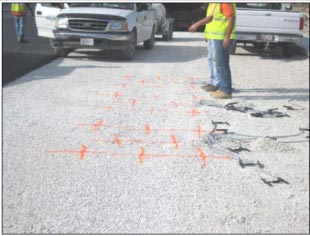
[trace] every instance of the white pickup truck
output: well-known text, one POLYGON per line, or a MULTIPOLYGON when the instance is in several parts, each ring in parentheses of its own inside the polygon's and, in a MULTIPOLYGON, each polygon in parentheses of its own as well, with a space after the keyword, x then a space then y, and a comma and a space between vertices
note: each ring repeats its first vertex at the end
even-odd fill
MULTIPOLYGON (((304 22, 302 13, 290 11, 291 7, 290 4, 280 3, 273 3, 261 2, 257 3, 251 2, 246 3, 237 3, 236 22, 237 25, 236 30, 236 43, 253 43, 255 46, 267 49, 282 45, 284 57, 293 57, 293 45, 301 41, 303 37, 303 28, 304 22)), ((233 53, 235 51, 235 47, 232 50, 233 53)))
POLYGON ((118 50, 122 52, 124 58, 129 59, 134 59, 136 44, 143 43, 145 49, 152 49, 154 46, 155 34, 157 25, 156 14, 150 3, 101 3, 38 3, 36 6, 35 17, 38 35, 42 37, 46 37, 51 39, 51 44, 58 56, 65 57, 74 49, 87 48, 91 48, 113 50, 118 50))

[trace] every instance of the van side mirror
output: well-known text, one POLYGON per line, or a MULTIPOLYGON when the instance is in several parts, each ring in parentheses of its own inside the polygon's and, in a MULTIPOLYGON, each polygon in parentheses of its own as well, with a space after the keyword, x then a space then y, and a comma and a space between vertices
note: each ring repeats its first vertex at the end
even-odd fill
POLYGON ((286 4, 285 6, 285 10, 292 10, 292 5, 290 4, 286 4))

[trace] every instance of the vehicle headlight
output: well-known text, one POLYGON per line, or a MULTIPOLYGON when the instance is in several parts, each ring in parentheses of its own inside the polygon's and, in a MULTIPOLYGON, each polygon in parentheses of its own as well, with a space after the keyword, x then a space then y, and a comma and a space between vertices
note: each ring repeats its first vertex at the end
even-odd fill
POLYGON ((55 23, 55 27, 57 28, 61 28, 65 29, 68 28, 68 19, 66 18, 57 18, 55 23))
POLYGON ((109 30, 114 31, 128 31, 128 23, 125 21, 111 21, 110 23, 109 30))

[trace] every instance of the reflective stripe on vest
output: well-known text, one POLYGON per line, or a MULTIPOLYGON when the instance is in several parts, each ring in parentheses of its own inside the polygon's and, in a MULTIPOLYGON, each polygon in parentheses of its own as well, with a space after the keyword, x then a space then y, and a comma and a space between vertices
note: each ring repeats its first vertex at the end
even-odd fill
MULTIPOLYGON (((206 17, 213 15, 214 15, 216 5, 218 4, 216 3, 209 3, 207 10, 206 17)), ((208 23, 205 26, 204 34, 204 38, 207 39, 207 38, 206 35, 207 37, 206 33, 209 29, 211 24, 212 24, 212 21, 208 23)))
MULTIPOLYGON (((211 39, 222 40, 225 38, 226 32, 228 28, 229 24, 229 20, 221 13, 220 8, 220 4, 217 4, 214 15, 212 23, 208 28, 207 32, 204 33, 204 37, 208 39, 211 39)), ((235 35, 236 29, 236 23, 235 23, 231 34, 230 37, 230 39, 235 39, 236 37, 236 33, 235 35)), ((236 13, 236 6, 237 5, 233 4, 234 9, 234 13, 236 13)))
POLYGON ((12 4, 11 5, 11 11, 14 12, 18 12, 25 13, 26 11, 26 4, 22 3, 14 3, 12 4))

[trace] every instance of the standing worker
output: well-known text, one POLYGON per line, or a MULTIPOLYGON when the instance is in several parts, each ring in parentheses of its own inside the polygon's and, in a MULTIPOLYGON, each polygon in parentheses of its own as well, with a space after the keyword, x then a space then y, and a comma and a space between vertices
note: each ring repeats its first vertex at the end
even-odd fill
POLYGON ((200 26, 209 22, 212 22, 207 28, 207 30, 204 35, 205 38, 210 39, 214 42, 214 52, 212 56, 214 62, 216 66, 216 75, 219 81, 218 86, 218 90, 211 93, 211 96, 217 99, 228 99, 232 98, 232 85, 231 72, 229 62, 229 55, 230 47, 234 44, 236 28, 236 5, 231 3, 216 3, 213 12, 214 12, 212 16, 208 16, 205 18, 193 24, 189 29, 190 32, 194 32, 200 26), (209 21, 211 17, 212 21, 209 21))
POLYGON ((15 26, 17 38, 17 42, 20 43, 25 43, 29 42, 25 39, 25 28, 26 16, 27 8, 29 9, 33 17, 34 14, 33 9, 32 9, 30 4, 28 3, 12 3, 11 6, 11 10, 15 20, 15 26))
POLYGON ((208 6, 206 14, 206 18, 203 19, 192 25, 189 29, 190 33, 196 31, 199 26, 205 25, 204 36, 204 38, 207 43, 208 58, 208 62, 210 73, 210 83, 202 87, 203 90, 211 92, 218 90, 219 81, 218 80, 216 76, 216 68, 215 64, 213 60, 213 56, 215 51, 214 44, 214 40, 212 39, 207 39, 208 35, 207 33, 210 26, 212 22, 213 17, 216 5, 216 3, 209 3, 208 6))

